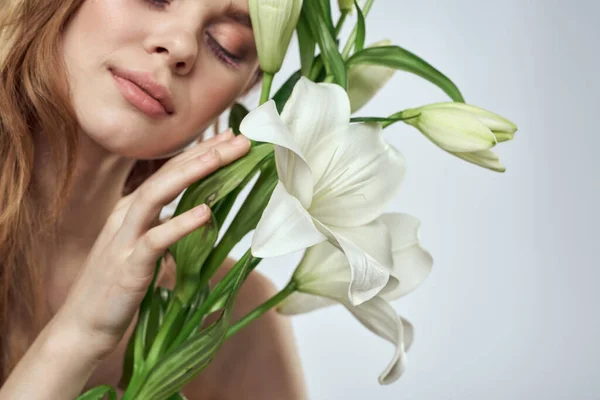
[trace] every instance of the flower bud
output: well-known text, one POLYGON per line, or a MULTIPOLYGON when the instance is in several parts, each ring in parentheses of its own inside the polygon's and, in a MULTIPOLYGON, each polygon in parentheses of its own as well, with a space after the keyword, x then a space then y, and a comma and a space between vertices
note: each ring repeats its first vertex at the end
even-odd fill
POLYGON ((506 168, 501 164, 497 155, 487 149, 482 151, 475 152, 469 153, 451 153, 454 155, 466 161, 479 166, 485 168, 498 172, 505 172, 506 168))
POLYGON ((250 0, 249 5, 249 10, 254 32, 261 69, 265 72, 270 74, 274 74, 280 70, 288 48, 293 33, 296 27, 302 6, 302 0, 250 0))
POLYGON ((455 102, 448 102, 444 103, 440 103, 433 105, 438 109, 442 109, 459 110, 467 112, 473 115, 485 125, 494 135, 498 143, 513 139, 514 135, 517 130, 517 126, 512 122, 501 116, 491 112, 472 105, 455 102))
POLYGON ((401 114, 405 122, 414 126, 439 147, 464 160, 483 167, 499 172, 504 172, 505 168, 499 161, 498 157, 489 150, 498 143, 512 139, 518 127, 509 120, 489 111, 467 104, 455 102, 433 104, 414 109, 403 111, 401 114))
MULTIPOLYGON (((346 12, 350 14, 351 15, 353 15, 355 11, 354 0, 338 0, 338 3, 340 12, 346 12)), ((362 9, 364 8, 366 1, 367 0, 357 0, 358 6, 362 9)))
MULTIPOLYGON (((348 73, 348 93, 351 104, 351 112, 354 113, 360 109, 372 99, 376 94, 392 77, 396 70, 388 67, 370 64, 358 64, 349 68, 348 73)), ((391 41, 387 40, 383 40, 372 44, 367 47, 378 47, 391 45, 391 41)))
POLYGON ((347 12, 352 12, 354 8, 354 0, 338 0, 338 3, 340 11, 342 12, 346 11, 347 12))
POLYGON ((459 103, 438 103, 404 111, 401 115, 406 118, 405 122, 415 127, 436 145, 449 152, 471 152, 490 149, 497 144, 496 137, 486 124, 470 111, 450 106, 459 103))

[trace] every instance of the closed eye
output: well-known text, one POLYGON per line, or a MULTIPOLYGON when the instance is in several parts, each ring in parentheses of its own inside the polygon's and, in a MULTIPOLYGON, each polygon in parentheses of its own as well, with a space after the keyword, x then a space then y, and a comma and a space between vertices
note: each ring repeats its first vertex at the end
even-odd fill
POLYGON ((241 57, 236 56, 232 54, 226 49, 222 46, 208 33, 206 33, 206 42, 209 47, 213 53, 220 61, 233 68, 238 68, 243 61, 241 57))

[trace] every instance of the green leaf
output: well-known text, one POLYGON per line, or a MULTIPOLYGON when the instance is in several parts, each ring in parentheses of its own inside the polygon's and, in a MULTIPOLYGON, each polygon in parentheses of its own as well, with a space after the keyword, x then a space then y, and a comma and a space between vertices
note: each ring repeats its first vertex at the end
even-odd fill
MULTIPOLYGON (((200 306, 205 302, 208 297, 210 293, 210 288, 207 284, 203 289, 198 292, 192 301, 191 305, 187 311, 186 310, 184 324, 187 324, 191 317, 200 306)), ((200 325, 197 326, 200 328, 200 325)))
POLYGON ((243 268, 239 269, 231 292, 228 298, 226 307, 220 318, 210 326, 184 342, 176 348, 166 353, 160 362, 151 370, 136 397, 140 399, 167 400, 175 393, 179 392, 183 386, 195 378, 210 363, 225 340, 225 336, 230 323, 236 296, 246 275, 246 271, 250 267, 252 258, 248 252, 239 262, 244 262, 243 268))
POLYGON ((336 82, 345 89, 347 86, 347 75, 346 66, 342 57, 338 49, 334 34, 323 15, 319 11, 322 7, 319 2, 321 0, 306 0, 303 4, 303 11, 307 17, 310 24, 314 30, 316 39, 319 46, 324 63, 328 74, 334 77, 336 82))
POLYGON ((204 203, 210 207, 236 189, 239 184, 243 182, 247 175, 251 173, 254 169, 265 157, 273 152, 273 145, 267 143, 254 145, 249 152, 243 157, 224 167, 219 169, 209 176, 194 183, 186 190, 178 204, 174 216, 175 217, 196 206, 204 203))
POLYGON ((170 292, 167 288, 157 287, 154 294, 150 308, 146 332, 145 349, 144 354, 146 355, 149 353, 151 346, 157 335, 160 327, 164 319, 165 314, 168 302, 165 301, 164 291, 168 292, 166 299, 170 298, 170 292))
POLYGON ((464 102, 464 98, 455 84, 447 77, 428 63, 414 54, 398 46, 383 46, 367 48, 356 53, 347 60, 347 67, 359 64, 372 64, 385 66, 413 73, 427 80, 441 88, 451 99, 457 102, 464 102))
POLYGON ((183 304, 188 304, 192 297, 197 293, 200 275, 203 265, 218 239, 219 227, 216 221, 214 214, 212 214, 210 220, 203 225, 175 243, 170 249, 177 266, 177 283, 174 291, 174 295, 180 298, 183 304))
POLYGON ((361 9, 356 0, 354 2, 358 17, 357 22, 356 29, 357 27, 357 32, 355 40, 355 44, 354 47, 356 53, 364 49, 365 40, 366 32, 366 27, 364 15, 361 9))
MULTIPOLYGON (((211 307, 207 311, 208 314, 218 311, 224 308, 227 302, 228 294, 232 289, 235 282, 235 278, 237 275, 237 271, 233 267, 222 280, 218 282, 208 299, 207 302, 211 307)), ((245 279, 251 271, 255 269, 262 259, 251 257, 250 266, 246 270, 244 278, 245 279)))
POLYGON ((107 385, 104 385, 91 389, 82 395, 77 398, 77 400, 103 400, 108 393, 109 400, 117 400, 117 394, 115 390, 111 386, 107 385))
POLYGON ((258 165, 253 172, 249 173, 246 177, 243 182, 241 182, 235 190, 228 194, 225 198, 221 200, 216 204, 213 212, 220 227, 223 225, 231 209, 235 203, 239 195, 244 189, 251 180, 255 177, 258 170, 258 165))
POLYGON ((229 241, 232 246, 241 241, 246 234, 255 229, 265 209, 278 182, 278 176, 274 157, 263 167, 259 178, 240 209, 223 239, 229 241))
POLYGON ((284 84, 277 92, 273 97, 274 102, 275 100, 276 107, 279 113, 281 113, 295 86, 302 76, 301 71, 296 71, 284 84))
POLYGON ((148 288, 140 305, 139 316, 136 326, 132 335, 130 336, 123 362, 122 374, 118 386, 123 389, 126 389, 134 374, 138 374, 142 371, 144 361, 146 354, 145 348, 147 345, 147 337, 149 319, 149 315, 154 294, 154 289, 156 281, 160 272, 160 268, 162 263, 162 256, 156 262, 155 269, 152 281, 148 288))
POLYGON ((322 16, 326 25, 330 32, 330 35, 335 39, 335 25, 334 25, 330 0, 318 0, 318 5, 321 11, 320 15, 322 16))
POLYGON ((323 82, 326 77, 326 70, 325 70, 322 56, 319 54, 315 59, 315 61, 313 66, 314 76, 311 72, 311 80, 315 82, 323 82))
POLYGON ((236 103, 232 106, 229 117, 229 128, 230 126, 236 135, 240 135, 239 128, 240 124, 243 119, 249 112, 244 106, 238 103, 236 103))
POLYGON ((314 55, 316 47, 316 43, 305 15, 303 12, 300 16, 296 29, 299 45, 301 68, 302 75, 308 76, 314 61, 314 55))

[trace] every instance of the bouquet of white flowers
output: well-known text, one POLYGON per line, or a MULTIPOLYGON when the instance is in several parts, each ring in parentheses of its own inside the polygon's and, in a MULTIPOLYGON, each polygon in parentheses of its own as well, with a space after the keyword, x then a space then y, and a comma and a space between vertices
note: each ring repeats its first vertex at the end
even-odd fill
MULTIPOLYGON (((334 25, 330 0, 249 0, 251 18, 264 77, 259 107, 250 112, 238 104, 232 108, 229 121, 232 130, 253 140, 252 149, 246 156, 189 187, 177 205, 176 216, 204 202, 213 209, 212 222, 191 233, 169 249, 177 264, 177 283, 173 291, 151 285, 140 308, 139 319, 124 361, 123 386, 127 388, 123 399, 182 399, 178 391, 209 364, 224 341, 273 307, 285 314, 302 313, 335 303, 341 304, 371 331, 395 345, 394 357, 378 378, 383 385, 396 381, 405 369, 405 357, 413 337, 412 324, 398 316, 389 302, 410 293, 429 275, 433 258, 419 245, 419 220, 407 214, 385 214, 385 209, 398 192, 406 171, 403 155, 385 141, 382 130, 399 121, 412 125, 439 148, 470 163, 499 172, 505 171, 497 156, 489 150, 498 143, 512 139, 517 126, 501 116, 465 103, 462 94, 449 78, 413 53, 383 40, 365 48, 365 19, 374 1, 368 0, 361 6, 353 0, 338 0, 341 16, 334 25), (397 69, 415 74, 440 87, 451 100, 399 111, 386 117, 351 117, 389 80, 397 69), (306 249, 287 287, 236 323, 230 323, 236 295, 250 272, 264 259, 306 249), (298 38, 301 66, 271 97, 273 77, 279 72, 294 30, 298 38), (211 278, 233 248, 250 231, 254 231, 251 247, 220 283, 211 286, 211 278), (251 184, 251 190, 225 233, 220 231, 242 189, 251 184), (339 44, 339 32, 351 13, 357 22, 343 48, 339 44), (203 324, 206 315, 221 310, 220 319, 206 328, 203 324)), ((116 400, 115 389, 103 385, 88 392, 79 399, 101 399, 107 394, 116 400)), ((157 260, 157 275, 162 260, 157 260)))

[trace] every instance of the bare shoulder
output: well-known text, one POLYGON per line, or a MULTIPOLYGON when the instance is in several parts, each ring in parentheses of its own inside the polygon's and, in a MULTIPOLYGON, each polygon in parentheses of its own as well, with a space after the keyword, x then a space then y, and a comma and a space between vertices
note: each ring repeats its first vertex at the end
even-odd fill
MULTIPOLYGON (((237 400, 241 399, 254 400, 278 399, 297 400, 306 400, 304 379, 291 325, 289 318, 278 314, 271 310, 235 335, 224 344, 211 364, 200 376, 186 386, 183 392, 189 400, 237 400)), ((239 319, 278 292, 277 288, 269 278, 254 270, 240 290, 234 311, 234 321, 239 319)), ((232 259, 227 259, 215 276, 217 281, 223 278, 236 262, 232 259)))

